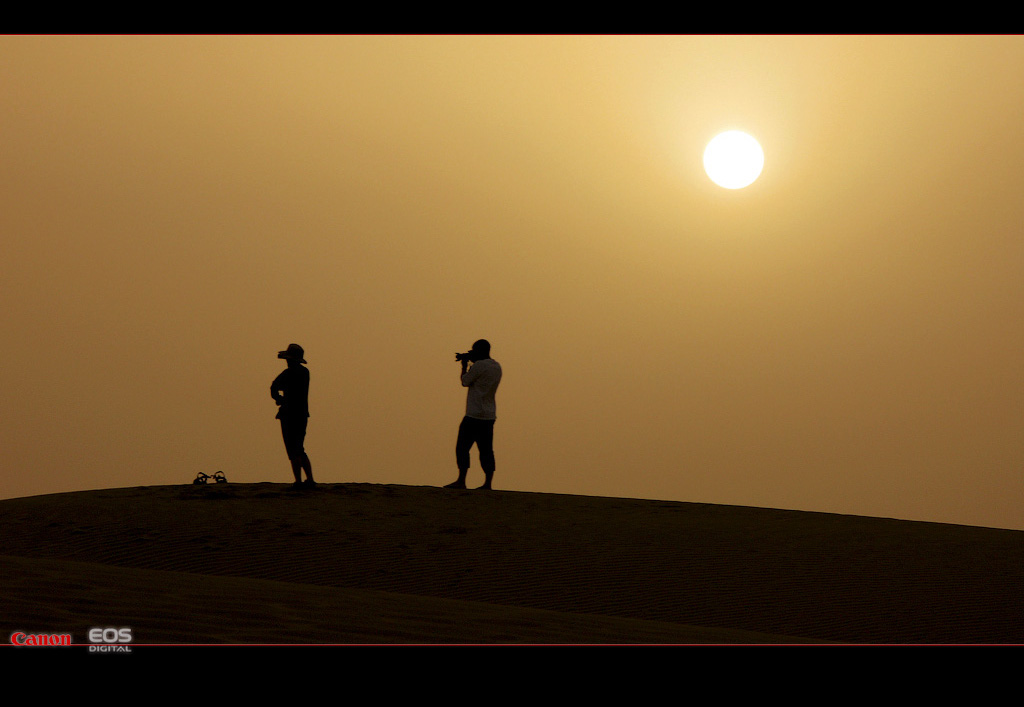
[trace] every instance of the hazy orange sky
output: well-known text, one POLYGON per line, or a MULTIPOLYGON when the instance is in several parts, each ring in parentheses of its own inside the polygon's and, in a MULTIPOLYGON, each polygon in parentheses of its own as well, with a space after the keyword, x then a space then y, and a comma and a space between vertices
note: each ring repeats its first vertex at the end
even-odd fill
MULTIPOLYGON (((1024 37, 399 36, 89 37, 0 37, 0 131, 4 404, 0 498, 109 487, 190 483, 197 473, 223 470, 231 482, 292 481, 268 386, 283 367, 275 353, 294 341, 305 347, 312 378, 308 448, 319 481, 441 485, 454 479, 454 441, 466 400, 452 355, 485 336, 504 370, 495 436, 498 489, 751 505, 1024 529, 1024 276, 1024 37), (702 171, 704 145, 727 128, 746 130, 765 148, 765 171, 751 187, 734 191, 715 186, 702 171)), ((474 449, 470 484, 482 481, 474 449)))

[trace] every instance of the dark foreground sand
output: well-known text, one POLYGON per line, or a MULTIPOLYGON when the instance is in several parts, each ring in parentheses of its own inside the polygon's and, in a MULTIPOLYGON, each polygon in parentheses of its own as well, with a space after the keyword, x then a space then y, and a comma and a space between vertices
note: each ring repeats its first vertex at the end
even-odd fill
POLYGON ((91 626, 131 626, 136 644, 185 643, 1024 643, 1024 532, 863 517, 702 504, 497 491, 493 493, 368 484, 327 484, 311 491, 294 491, 288 485, 263 483, 127 488, 0 500, 0 600, 4 643, 11 633, 69 633, 82 645, 91 626))

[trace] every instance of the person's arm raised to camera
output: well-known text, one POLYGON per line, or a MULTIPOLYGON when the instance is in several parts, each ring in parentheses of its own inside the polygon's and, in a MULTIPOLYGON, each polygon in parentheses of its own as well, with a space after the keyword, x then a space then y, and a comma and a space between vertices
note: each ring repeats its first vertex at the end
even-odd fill
POLYGON ((476 377, 473 373, 473 369, 468 367, 470 362, 464 359, 462 361, 462 372, 460 378, 461 382, 464 387, 470 386, 476 377))

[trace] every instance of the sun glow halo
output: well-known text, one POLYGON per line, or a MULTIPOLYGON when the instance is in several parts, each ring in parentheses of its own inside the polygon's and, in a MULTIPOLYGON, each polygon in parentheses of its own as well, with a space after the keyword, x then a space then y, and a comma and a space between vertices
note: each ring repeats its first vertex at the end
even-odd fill
POLYGON ((764 163, 764 153, 758 142, 748 134, 737 130, 731 130, 718 135, 709 142, 705 150, 703 159, 705 170, 711 180, 720 186, 730 189, 739 189, 748 186, 756 180, 762 171, 764 163))

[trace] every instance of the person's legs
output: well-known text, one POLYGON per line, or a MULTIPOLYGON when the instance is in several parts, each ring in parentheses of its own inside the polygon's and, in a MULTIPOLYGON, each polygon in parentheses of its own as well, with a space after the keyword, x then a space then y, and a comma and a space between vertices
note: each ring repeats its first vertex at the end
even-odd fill
POLYGON ((482 489, 490 490, 493 476, 496 466, 493 443, 494 420, 475 420, 477 429, 476 442, 480 458, 481 466, 485 474, 485 483, 479 488, 482 489))
POLYGON ((289 459, 294 477, 295 478, 294 485, 298 485, 301 484, 301 465, 298 459, 289 459))
POLYGON ((479 452, 481 466, 485 474, 485 482, 479 489, 491 489, 492 480, 495 469, 495 458, 493 448, 493 438, 494 420, 481 420, 468 417, 464 417, 460 425, 456 448, 456 459, 459 475, 456 481, 446 486, 446 488, 462 489, 466 488, 466 479, 470 463, 470 450, 475 443, 479 452))
POLYGON ((304 439, 306 434, 308 423, 308 418, 304 417, 296 421, 297 455, 300 471, 305 469, 306 475, 306 483, 310 485, 315 484, 312 473, 311 461, 304 449, 304 439))
POLYGON ((471 417, 464 417, 461 422, 459 428, 456 446, 456 461, 459 474, 458 479, 454 482, 445 486, 445 488, 466 488, 465 482, 470 464, 470 450, 474 442, 474 434, 471 417))
POLYGON ((287 453, 293 472, 296 484, 300 484, 302 480, 302 469, 306 470, 307 483, 314 484, 310 460, 304 449, 304 440, 308 418, 291 419, 287 418, 281 418, 282 433, 287 453))

